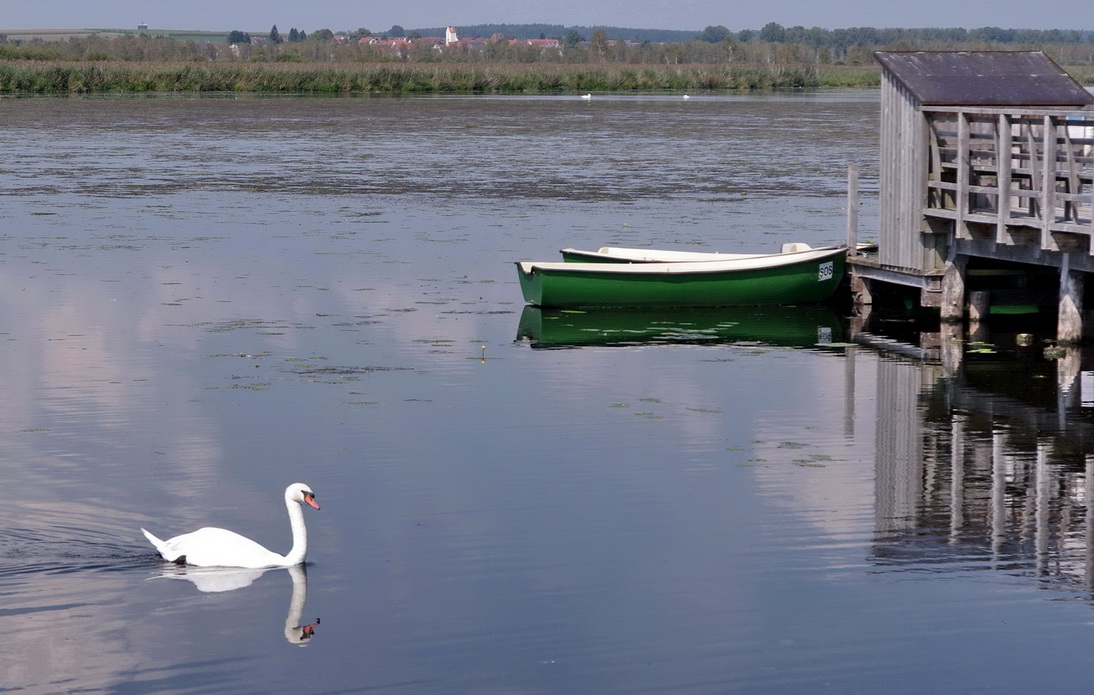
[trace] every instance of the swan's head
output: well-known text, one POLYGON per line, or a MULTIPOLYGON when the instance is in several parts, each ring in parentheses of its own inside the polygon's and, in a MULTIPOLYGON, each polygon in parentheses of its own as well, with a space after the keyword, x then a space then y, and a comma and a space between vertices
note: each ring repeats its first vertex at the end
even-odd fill
POLYGON ((300 483, 296 483, 289 486, 284 493, 287 501, 306 504, 318 510, 321 509, 315 500, 315 495, 307 484, 300 483))
POLYGON ((303 626, 290 627, 286 626, 284 633, 286 640, 291 644, 295 644, 301 646, 306 646, 308 640, 314 636, 316 626, 321 622, 317 619, 314 623, 303 626))

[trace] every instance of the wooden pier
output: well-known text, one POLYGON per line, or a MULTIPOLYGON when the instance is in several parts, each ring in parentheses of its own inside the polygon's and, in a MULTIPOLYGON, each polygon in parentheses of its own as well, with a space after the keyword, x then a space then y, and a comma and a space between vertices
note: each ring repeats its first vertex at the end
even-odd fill
POLYGON ((1086 274, 1094 272, 1094 97, 1041 52, 884 52, 875 54, 883 69, 881 108, 880 226, 877 255, 854 255, 849 266, 856 305, 868 308, 879 283, 915 288, 922 307, 939 307, 942 322, 961 322, 967 314, 971 290, 976 289, 973 317, 1027 289, 1029 297, 1053 284, 1058 308, 1057 340, 1064 345, 1082 341, 1086 274))

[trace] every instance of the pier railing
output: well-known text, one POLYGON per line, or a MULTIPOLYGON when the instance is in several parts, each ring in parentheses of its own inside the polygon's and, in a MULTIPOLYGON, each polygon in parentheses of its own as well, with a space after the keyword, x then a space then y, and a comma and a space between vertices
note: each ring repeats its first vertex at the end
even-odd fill
POLYGON ((929 138, 927 196, 923 212, 927 232, 952 234, 956 240, 993 241, 996 245, 1023 247, 1025 252, 1064 251, 1094 255, 1094 118, 1093 111, 1033 108, 1004 108, 932 107, 926 110, 929 138))

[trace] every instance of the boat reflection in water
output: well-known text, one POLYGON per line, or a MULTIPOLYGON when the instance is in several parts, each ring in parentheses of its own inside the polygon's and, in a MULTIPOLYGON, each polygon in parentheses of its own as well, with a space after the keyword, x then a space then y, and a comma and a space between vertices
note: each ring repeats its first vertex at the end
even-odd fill
POLYGON ((754 306, 746 307, 622 309, 617 308, 553 309, 525 306, 520 319, 516 341, 526 341, 534 348, 572 348, 588 346, 622 346, 646 344, 706 344, 752 342, 775 345, 801 347, 831 344, 842 340, 843 332, 839 318, 832 308, 823 303, 803 306, 754 306))
MULTIPOLYGON (((189 580, 202 593, 217 593, 237 590, 248 586, 268 571, 281 572, 279 568, 248 569, 242 568, 199 567, 164 563, 157 577, 189 580)), ((285 568, 292 581, 292 591, 289 605, 284 624, 284 637, 289 644, 304 645, 314 635, 318 620, 306 625, 302 624, 303 611, 307 596, 307 577, 305 565, 297 565, 285 568)))
MULTIPOLYGON (((934 571, 1000 570, 1037 577, 1048 586, 1094 599, 1094 408, 1091 372, 1081 372, 1082 354, 1074 347, 1049 356, 1040 348, 999 347, 1000 354, 977 355, 969 349, 959 365, 907 359, 891 355, 877 360, 877 440, 875 520, 873 562, 897 570, 927 565, 934 571)), ((1015 344, 1001 340, 999 346, 1015 344)))

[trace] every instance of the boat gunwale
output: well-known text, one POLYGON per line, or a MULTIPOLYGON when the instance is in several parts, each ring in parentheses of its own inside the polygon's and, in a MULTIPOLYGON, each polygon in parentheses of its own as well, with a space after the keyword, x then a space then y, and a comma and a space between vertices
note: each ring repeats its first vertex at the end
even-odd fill
POLYGON ((578 275, 678 275, 720 273, 771 269, 804 263, 818 262, 847 252, 847 247, 841 246, 786 253, 765 254, 746 258, 729 258, 721 260, 678 262, 626 263, 591 263, 556 261, 548 262, 518 261, 517 265, 524 274, 531 274, 537 271, 545 273, 568 273, 578 275))
POLYGON ((746 254, 710 252, 696 252, 669 250, 631 248, 626 247, 602 247, 595 251, 589 251, 573 248, 566 248, 560 249, 560 254, 584 258, 627 263, 690 262, 698 262, 720 260, 739 260, 758 257, 784 254, 760 253, 750 253, 746 254))

